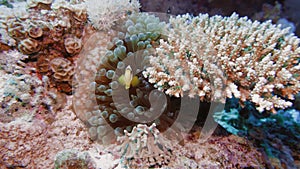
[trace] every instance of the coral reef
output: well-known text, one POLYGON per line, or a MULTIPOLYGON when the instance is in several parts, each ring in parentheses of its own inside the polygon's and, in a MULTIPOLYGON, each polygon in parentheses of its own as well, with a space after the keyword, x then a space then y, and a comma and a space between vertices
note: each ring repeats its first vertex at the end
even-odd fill
POLYGON ((188 134, 184 139, 184 145, 174 144, 172 140, 166 139, 156 128, 154 124, 149 127, 146 125, 139 125, 133 129, 131 133, 125 131, 125 135, 117 138, 123 143, 120 145, 122 158, 120 164, 127 168, 195 168, 245 168, 249 167, 254 168, 264 168, 265 164, 262 158, 263 155, 248 141, 245 139, 234 135, 219 137, 214 136, 209 138, 206 142, 201 142, 192 134, 188 134), (190 140, 194 137, 194 141, 190 140))
POLYGON ((71 61, 62 57, 58 57, 53 59, 50 61, 50 68, 53 73, 52 77, 56 83, 58 90, 68 93, 72 92, 72 80, 74 72, 74 68, 71 61))
POLYGON ((214 13, 228 14, 232 12, 232 7, 219 0, 191 0, 191 4, 177 0, 160 2, 159 5, 144 6, 141 10, 159 8, 163 9, 164 14, 154 14, 139 12, 141 5, 138 0, 2 0, 0 6, 0 168, 161 168, 286 168, 299 168, 299 123, 300 57, 299 38, 293 35, 295 24, 289 22, 289 18, 283 18, 287 0, 271 4, 271 0, 235 1, 227 1, 240 11, 247 8, 243 13, 256 13, 259 20, 273 19, 265 22, 252 21, 245 17, 240 17, 235 13, 230 16, 184 15, 168 18, 169 13, 185 13, 182 9, 191 6, 190 10, 198 14, 198 10, 214 13), (223 127, 219 136, 212 135, 214 128, 205 129, 207 123, 217 125, 210 112, 215 112, 214 119, 223 127), (264 5, 261 14, 254 8, 268 2, 271 5, 264 5), (206 135, 211 136, 203 140, 206 135))
POLYGON ((1 159, 0 164, 3 167, 11 168, 15 167, 19 167, 23 168, 31 166, 37 166, 37 162, 39 162, 35 159, 41 156, 46 156, 47 152, 43 151, 43 147, 45 147, 47 143, 46 134, 46 130, 45 126, 37 121, 36 120, 33 126, 33 123, 28 123, 18 120, 11 123, 6 124, 0 123, 0 127, 1 131, 0 135, 1 141, 1 148, 0 155, 1 159))

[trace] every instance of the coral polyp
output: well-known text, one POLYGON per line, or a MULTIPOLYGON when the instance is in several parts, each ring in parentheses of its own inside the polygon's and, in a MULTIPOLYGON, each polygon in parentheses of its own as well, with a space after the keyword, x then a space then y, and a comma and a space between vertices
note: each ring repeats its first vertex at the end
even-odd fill
POLYGON ((23 54, 27 54, 28 55, 36 53, 40 51, 41 47, 38 41, 34 39, 30 38, 26 38, 28 39, 25 39, 20 42, 19 43, 18 47, 19 51, 23 53, 23 54))
POLYGON ((28 31, 28 35, 32 38, 38 38, 42 36, 43 34, 43 29, 41 27, 35 26, 31 26, 33 27, 30 27, 28 31))
POLYGON ((72 55, 77 54, 81 51, 82 45, 82 44, 81 40, 75 37, 66 37, 64 41, 64 45, 67 52, 72 55))

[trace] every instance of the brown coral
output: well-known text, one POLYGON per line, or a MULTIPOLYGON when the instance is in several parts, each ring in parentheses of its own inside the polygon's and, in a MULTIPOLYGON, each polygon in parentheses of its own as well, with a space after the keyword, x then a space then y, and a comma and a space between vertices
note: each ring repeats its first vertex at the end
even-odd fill
POLYGON ((18 47, 19 51, 23 53, 24 54, 29 54, 27 55, 31 54, 36 53, 40 51, 41 47, 39 43, 40 42, 36 40, 31 38, 26 38, 28 39, 23 40, 20 42, 19 43, 18 47))
POLYGON ((29 0, 27 3, 29 8, 44 9, 50 9, 51 4, 53 0, 29 0))
POLYGON ((72 91, 72 79, 74 72, 74 68, 72 64, 72 62, 67 59, 60 57, 56 58, 54 58, 50 63, 50 68, 53 73, 53 78, 55 83, 56 81, 56 85, 58 89, 58 90, 67 93, 71 93, 72 91))
POLYGON ((11 47, 5 44, 0 42, 0 51, 2 52, 3 51, 7 51, 11 49, 11 47))
POLYGON ((64 82, 71 81, 72 77, 74 73, 74 71, 72 63, 68 60, 64 58, 60 57, 53 59, 50 63, 50 67, 52 71, 54 74, 53 76, 56 81, 64 82))
POLYGON ((35 26, 33 26, 29 28, 28 33, 31 38, 38 38, 42 36, 43 34, 43 29, 39 27, 35 26))
POLYGON ((72 55, 75 54, 79 53, 82 47, 82 45, 81 40, 75 37, 67 37, 64 41, 64 45, 67 52, 72 55))
POLYGON ((26 31, 23 24, 19 21, 18 21, 15 19, 11 19, 7 21, 9 22, 7 23, 9 23, 7 27, 7 30, 9 34, 12 38, 14 38, 18 40, 23 39, 26 37, 26 31))
POLYGON ((40 52, 37 56, 37 61, 36 65, 38 73, 44 75, 50 74, 50 61, 55 58, 60 57, 64 57, 64 55, 60 52, 57 50, 52 50, 46 51, 46 50, 42 52, 40 52))

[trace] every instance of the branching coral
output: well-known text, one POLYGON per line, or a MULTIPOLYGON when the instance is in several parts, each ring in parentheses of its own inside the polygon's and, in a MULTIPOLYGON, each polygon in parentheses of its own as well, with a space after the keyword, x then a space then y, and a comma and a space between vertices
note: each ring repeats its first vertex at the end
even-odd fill
MULTIPOLYGON (((243 105, 249 101, 257 105, 257 109, 261 112, 266 110, 275 112, 275 108, 285 108, 291 105, 295 95, 300 89, 299 39, 281 28, 268 22, 260 23, 239 17, 235 14, 229 17, 201 15, 194 17, 187 15, 171 18, 169 26, 154 15, 137 12, 140 6, 138 0, 118 0, 114 1, 76 0, 30 0, 23 16, 17 15, 11 11, 11 15, 0 13, 1 50, 16 49, 20 52, 6 52, 1 55, 1 76, 0 91, 1 115, 8 117, 5 122, 9 122, 27 113, 38 119, 40 115, 34 113, 51 107, 53 111, 59 109, 66 100, 64 96, 57 93, 53 87, 67 94, 72 94, 72 84, 79 90, 74 92, 73 103, 76 114, 85 124, 92 140, 105 144, 114 142, 118 136, 122 144, 123 164, 131 168, 171 166, 174 154, 180 150, 170 150, 165 141, 159 136, 159 132, 165 132, 174 125, 179 129, 185 128, 175 124, 181 110, 185 105, 182 100, 186 96, 208 102, 220 101, 225 102, 225 98, 237 97, 243 105), (95 33, 91 25, 86 25, 88 19, 99 32, 95 33), (21 115, 17 114, 19 110, 25 111, 21 115), (93 40, 85 44, 89 38, 93 40), (73 82, 74 75, 77 81, 73 82), (76 73, 74 69, 78 65, 76 73)), ((219 147, 208 148, 218 155, 217 148, 227 148, 225 153, 215 156, 199 150, 182 155, 192 155, 190 162, 194 164, 202 159, 213 159, 212 167, 224 167, 232 163, 232 167, 261 167, 260 162, 250 162, 245 158, 237 162, 242 153, 234 154, 222 141, 214 140, 219 147)), ((196 106, 197 110, 183 113, 182 117, 187 124, 197 120, 187 113, 196 114, 201 110, 196 106)), ((232 147, 239 149, 241 144, 243 154, 248 153, 249 157, 257 157, 256 151, 249 153, 246 144, 239 142, 232 147)), ((233 124, 238 120, 239 112, 235 111, 228 118, 233 118, 233 124)), ((15 149, 15 144, 4 144, 6 149, 15 149)), ((236 134, 240 132, 238 128, 226 127, 236 134)), ((246 130, 249 137, 260 132, 246 130)), ((276 140, 276 144, 287 150, 285 145, 276 140)), ((285 138, 280 133, 274 137, 285 138)), ((235 139, 228 139, 223 142, 231 142, 235 139)), ((205 163, 201 167, 212 166, 205 163)), ((296 145, 292 141, 287 144, 296 145)), ((8 155, 10 161, 14 158, 8 155)), ((59 139, 52 139, 57 143, 59 139)))
POLYGON ((191 96, 198 95, 204 100, 217 100, 222 94, 224 84, 225 86, 225 94, 229 99, 233 96, 239 98, 243 101, 249 100, 257 104, 257 109, 261 112, 265 110, 275 112, 275 108, 285 108, 293 105, 288 99, 294 99, 294 95, 300 91, 300 78, 299 74, 300 66, 299 59, 300 53, 299 42, 299 38, 293 35, 288 33, 288 29, 280 29, 280 26, 273 25, 269 22, 260 23, 256 21, 249 20, 245 17, 240 19, 236 13, 229 17, 214 16, 210 17, 202 14, 196 17, 192 17, 188 15, 179 16, 170 20, 172 28, 167 42, 161 41, 160 47, 156 49, 158 55, 150 57, 150 62, 152 66, 148 67, 143 73, 145 77, 149 78, 149 82, 154 83, 157 88, 177 97, 186 93, 191 96))
POLYGON ((292 104, 286 99, 292 99, 293 94, 299 91, 299 78, 296 74, 299 68, 299 59, 298 39, 288 33, 287 29, 283 30, 269 22, 261 23, 251 21, 246 18, 240 18, 235 14, 229 17, 201 15, 195 18, 188 15, 170 19, 169 34, 165 34, 165 25, 156 17, 142 13, 129 13, 116 22, 110 31, 102 32, 95 38, 93 43, 101 38, 100 48, 94 45, 86 47, 82 50, 90 52, 80 54, 86 56, 86 63, 91 63, 90 67, 86 65, 79 66, 78 79, 85 81, 88 76, 95 77, 88 82, 75 82, 78 88, 90 92, 84 94, 80 91, 75 91, 75 107, 77 115, 86 123, 92 139, 104 143, 112 142, 117 135, 122 135, 124 130, 131 131, 133 127, 140 123, 149 124, 155 122, 160 131, 166 130, 174 121, 180 109, 180 100, 183 96, 200 97, 200 101, 220 101, 225 102, 225 98, 238 97, 242 102, 249 100, 257 104, 259 110, 275 111, 275 108, 284 108, 292 104), (287 78, 282 76, 286 70, 293 75, 287 78), (168 96, 161 93, 155 88, 165 92, 168 96), (276 79, 271 77, 275 71, 276 79), (155 97, 158 102, 153 103, 155 97), (151 106, 157 104, 158 108, 151 106), (284 64, 285 68, 281 68, 284 64))

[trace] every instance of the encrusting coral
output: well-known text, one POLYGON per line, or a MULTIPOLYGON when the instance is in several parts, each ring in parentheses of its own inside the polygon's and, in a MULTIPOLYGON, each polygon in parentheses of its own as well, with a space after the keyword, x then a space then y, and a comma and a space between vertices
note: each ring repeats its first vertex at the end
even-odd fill
MULTIPOLYGON (((53 168, 55 164, 54 160, 57 153, 64 151, 66 149, 75 149, 79 151, 86 151, 93 147, 94 144, 90 141, 88 134, 84 129, 84 125, 82 123, 70 109, 71 100, 68 100, 67 104, 62 111, 55 111, 55 120, 51 123, 47 122, 44 114, 37 113, 30 121, 22 119, 17 119, 9 123, 4 123, 0 122, 0 130, 1 128, 0 137, 0 166, 3 168, 53 168)), ((69 164, 72 165, 72 160, 69 158, 69 164)), ((54 102, 53 105, 57 105, 54 102)))
MULTIPOLYGON (((232 135, 229 136, 216 137, 211 137, 204 143, 200 143, 198 139, 194 142, 189 142, 178 150, 175 150, 174 154, 175 153, 194 159, 197 165, 192 168, 265 168, 265 164, 262 153, 257 150, 249 141, 244 138, 232 135), (234 150, 239 149, 236 151, 234 150)), ((180 162, 177 166, 182 166, 180 162)))

